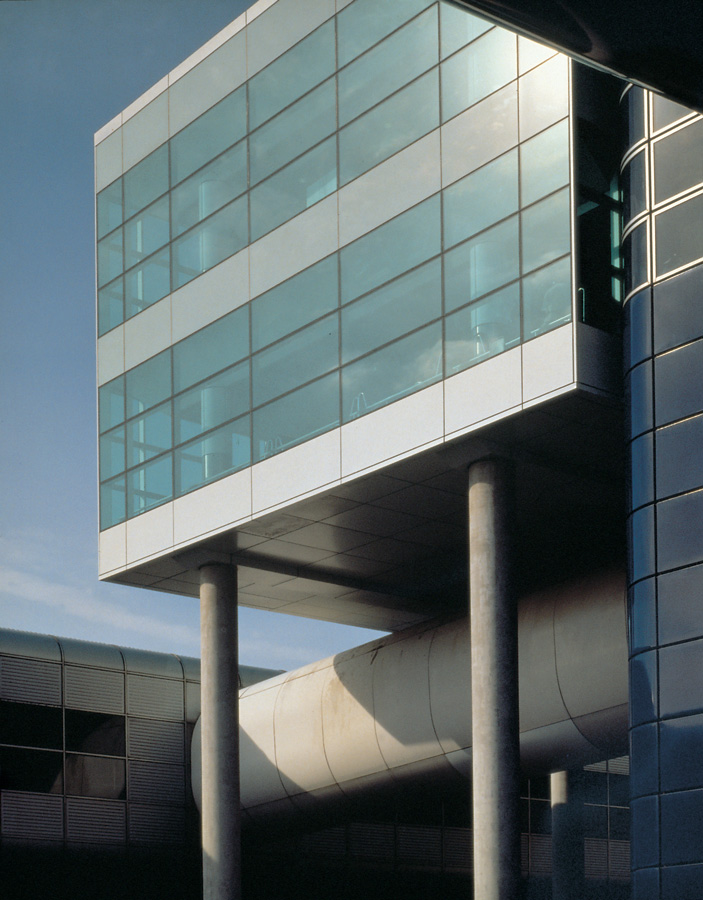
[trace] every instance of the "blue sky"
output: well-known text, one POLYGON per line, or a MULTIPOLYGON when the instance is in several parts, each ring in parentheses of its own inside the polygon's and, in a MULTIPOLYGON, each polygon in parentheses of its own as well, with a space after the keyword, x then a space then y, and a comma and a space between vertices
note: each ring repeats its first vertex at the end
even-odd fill
MULTIPOLYGON (((102 583, 97 580, 97 494, 96 490, 93 133, 242 11, 247 4, 238 0, 15 0, 0 3, 0 405, 0 626, 199 656, 198 609, 196 600, 102 583)), ((289 669, 372 639, 378 633, 265 612, 240 610, 240 658, 243 663, 289 669)))

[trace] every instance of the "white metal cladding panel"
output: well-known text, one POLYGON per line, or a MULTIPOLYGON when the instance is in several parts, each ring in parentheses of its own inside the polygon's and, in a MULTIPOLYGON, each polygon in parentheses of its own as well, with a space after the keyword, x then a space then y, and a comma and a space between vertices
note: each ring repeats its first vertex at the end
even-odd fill
POLYGON ((362 859, 371 859, 392 860, 394 855, 394 826, 390 824, 357 824, 353 823, 349 826, 348 842, 350 856, 362 859))
POLYGON ((93 668, 66 665, 64 674, 65 684, 65 705, 71 708, 117 714, 124 714, 124 675, 120 672, 98 670, 93 668))
POLYGON ((608 839, 586 838, 584 851, 585 867, 585 874, 586 878, 607 878, 608 872, 608 839))
POLYGON ((157 807, 136 805, 130 804, 129 831, 129 838, 131 842, 148 843, 180 843, 184 840, 185 828, 185 809, 178 807, 157 807))
POLYGON ((0 698, 10 700, 25 702, 39 702, 45 705, 61 705, 61 664, 28 659, 0 656, 0 698))
POLYGON ((445 827, 443 834, 444 868, 451 868, 471 869, 473 865, 473 834, 471 829, 456 827, 445 827))
POLYGON ((432 828, 428 827, 399 825, 397 829, 397 856, 398 862, 408 865, 437 867, 441 865, 441 832, 438 827, 432 828))
POLYGON ((530 837, 530 875, 544 875, 551 874, 552 869, 551 858, 551 835, 546 835, 532 834, 530 837))
POLYGON ((182 764, 184 760, 184 727, 182 723, 154 721, 139 719, 128 719, 128 757, 157 760, 174 764, 182 764))
POLYGON ((128 766, 128 798, 130 802, 165 804, 165 803, 185 804, 185 771, 183 766, 162 765, 158 763, 135 761, 129 761, 128 766))
POLYGON ((184 715, 184 703, 183 682, 179 681, 153 677, 129 674, 127 678, 127 714, 158 719, 171 719, 182 720, 184 715))
POLYGON ((84 843, 123 844, 126 839, 126 806, 125 802, 76 798, 66 798, 66 837, 68 841, 84 843))
POLYGON ((63 840, 63 797, 23 792, 3 791, 1 798, 1 829, 3 837, 36 840, 63 840))
POLYGON ((609 877, 616 879, 629 880, 630 876, 630 842, 622 840, 611 840, 609 843, 609 877))

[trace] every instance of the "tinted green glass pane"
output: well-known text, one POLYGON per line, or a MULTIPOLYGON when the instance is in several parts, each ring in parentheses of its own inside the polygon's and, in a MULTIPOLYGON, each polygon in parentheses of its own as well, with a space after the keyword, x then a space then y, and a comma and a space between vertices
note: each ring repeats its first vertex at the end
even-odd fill
POLYGON ((342 360, 343 364, 388 342, 440 316, 442 311, 441 268, 440 260, 436 259, 342 309, 342 360))
POLYGON ((139 514, 172 498, 172 460, 169 454, 128 473, 128 513, 130 517, 139 514))
POLYGON ((257 350, 329 312, 338 307, 338 275, 337 254, 327 258, 252 301, 251 306, 252 328, 252 350, 257 350))
POLYGON ((458 246, 444 255, 445 286, 445 310, 449 312, 519 277, 519 238, 518 217, 514 216, 499 225, 485 231, 475 238, 458 246))
POLYGON ((125 267, 128 268, 139 262, 161 247, 169 241, 169 197, 165 196, 126 223, 124 228, 125 240, 125 267))
POLYGON ((520 342, 520 293, 518 284, 514 284, 448 316, 445 325, 445 341, 446 377, 504 351, 520 342))
POLYGON ((703 257, 703 233, 699 225, 703 219, 703 193, 668 210, 655 218, 656 269, 658 276, 703 257))
POLYGON ((171 448, 172 443, 171 416, 171 403, 168 402, 131 421, 127 426, 127 459, 129 467, 143 463, 171 448))
POLYGON ((655 202, 657 203, 693 187, 703 181, 703 155, 700 150, 703 139, 703 120, 697 120, 654 144, 654 172, 655 202))
POLYGON ((569 179, 569 143, 568 120, 564 120, 521 145, 520 152, 521 178, 521 196, 523 205, 527 205, 568 183, 569 179))
POLYGON ((247 186, 246 153, 246 142, 241 142, 226 152, 185 181, 172 191, 171 200, 172 232, 174 237, 179 235, 228 203, 245 190, 247 186))
POLYGON ((170 351, 166 350, 127 372, 125 376, 126 384, 126 405, 128 417, 141 413, 169 397, 171 393, 171 356, 170 351))
POLYGON ((339 115, 340 124, 345 124, 401 87, 438 62, 437 31, 437 8, 435 7, 403 27, 397 32, 338 73, 339 115))
POLYGON ((102 335, 118 325, 124 320, 124 278, 120 278, 98 291, 98 336, 102 335))
POLYGON ((164 144, 123 175, 124 188, 125 218, 129 218, 152 203, 156 199, 168 190, 169 183, 168 168, 168 145, 164 144))
POLYGON ((517 151, 511 151, 447 188, 444 193, 444 231, 445 247, 449 247, 463 239, 471 236, 516 211, 518 207, 518 160, 517 151))
POLYGON ((247 361, 219 375, 207 380, 197 387, 180 395, 174 399, 174 439, 176 444, 194 438, 203 432, 220 425, 240 415, 248 409, 250 402, 249 379, 249 363, 247 361))
POLYGON ((126 481, 124 475, 100 486, 100 526, 101 530, 111 527, 124 521, 126 517, 126 481))
POLYGON ((99 387, 99 427, 102 432, 124 421, 125 417, 125 392, 124 375, 119 377, 99 387))
POLYGON ((250 465, 251 460, 250 417, 248 415, 208 434, 204 437, 180 448, 175 455, 176 494, 183 494, 211 481, 250 465))
POLYGON ((97 235, 99 239, 123 223, 122 177, 97 194, 97 210, 96 214, 97 224, 97 235))
POLYGON ((340 165, 340 183, 346 183, 413 142, 439 125, 438 70, 434 69, 353 122, 340 132, 339 141, 340 165))
POLYGON ((493 29, 460 52, 442 63, 442 121, 446 121, 465 109, 517 78, 517 40, 515 35, 502 29, 493 29))
POLYGON ((360 359, 342 369, 342 403, 344 422, 349 421, 403 397, 441 379, 443 368, 441 323, 437 322, 374 353, 360 359))
POLYGON ((100 471, 100 479, 104 480, 112 477, 124 471, 126 467, 125 462, 125 427, 121 426, 105 434, 101 435, 99 443, 100 471))
POLYGON ((125 318, 130 318, 143 310, 169 293, 170 289, 170 248, 166 247, 125 274, 125 318))
POLYGON ((176 184, 191 174, 241 139, 246 134, 246 96, 245 87, 240 87, 173 137, 170 142, 171 162, 171 183, 176 184))
POLYGON ((253 440, 254 462, 259 461, 339 426, 339 373, 335 372, 257 410, 253 416, 253 440))
POLYGON ((441 52, 443 59, 477 38, 493 27, 491 23, 481 19, 453 3, 440 2, 440 30, 441 52))
POLYGON ((528 272, 570 251, 570 215, 569 192, 567 188, 523 211, 522 216, 522 271, 528 272))
POLYGON ((252 77, 249 82, 249 129, 254 129, 331 75, 335 69, 335 47, 334 22, 330 20, 263 70, 252 77))
POLYGON ((242 197, 209 218, 172 244, 172 262, 173 268, 172 279, 173 289, 180 287, 235 253, 246 245, 248 236, 247 207, 247 197, 242 197))
POLYGON ((571 276, 570 257, 567 257, 528 276, 523 279, 523 341, 553 329, 571 320, 571 276))
POLYGON ((178 392, 208 377, 242 359, 249 351, 249 332, 248 311, 246 307, 241 307, 175 345, 173 349, 174 371, 174 390, 178 392))
POLYGON ((431 0, 404 0, 404 2, 384 2, 380 3, 376 0, 357 0, 340 12, 337 18, 339 66, 343 66, 430 5, 431 0))
POLYGON ((249 141, 250 163, 250 184, 255 184, 335 131, 336 123, 336 95, 334 79, 330 79, 250 135, 249 141))
POLYGON ((253 405, 259 405, 328 371, 339 364, 338 314, 333 314, 255 355, 252 360, 252 375, 253 405))
POLYGON ((336 140, 332 137, 259 185, 250 192, 251 224, 251 240, 255 240, 325 197, 337 188, 336 140))
POLYGON ((97 274, 98 286, 101 287, 120 275, 123 270, 123 229, 119 228, 97 243, 97 274))
POLYGON ((438 195, 418 205, 344 248, 340 251, 341 269, 342 303, 345 303, 438 254, 441 247, 440 200, 438 195))

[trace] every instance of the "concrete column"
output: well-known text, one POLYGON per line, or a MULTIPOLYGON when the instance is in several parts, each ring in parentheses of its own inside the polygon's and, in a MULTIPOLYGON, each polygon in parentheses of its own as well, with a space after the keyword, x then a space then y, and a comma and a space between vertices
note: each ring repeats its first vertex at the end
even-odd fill
POLYGON ((552 817, 552 900, 582 900, 584 887, 584 847, 583 808, 580 773, 558 771, 550 775, 550 793, 552 817))
POLYGON ((474 900, 516 900, 520 893, 519 768, 519 722, 517 654, 517 608, 511 580, 510 504, 511 480, 508 461, 499 459, 484 459, 473 463, 469 469, 468 513, 469 521, 469 571, 471 642, 474 877, 474 900))
POLYGON ((200 568, 201 637, 202 821, 203 879, 203 900, 239 900, 241 895, 240 874, 240 817, 238 694, 239 689, 238 658, 237 571, 235 567, 218 564, 207 564, 200 568))

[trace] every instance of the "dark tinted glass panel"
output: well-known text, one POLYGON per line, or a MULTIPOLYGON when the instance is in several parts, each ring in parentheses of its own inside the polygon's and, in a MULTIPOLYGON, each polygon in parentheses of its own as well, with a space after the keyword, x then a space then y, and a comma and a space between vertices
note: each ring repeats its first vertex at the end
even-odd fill
POLYGON ((691 567, 663 575, 658 578, 658 591, 660 600, 659 615, 659 639, 662 644, 698 637, 703 633, 703 604, 700 599, 703 595, 703 565, 695 565, 691 567))
POLYGON ((119 377, 99 387, 99 415, 100 431, 106 430, 124 421, 125 415, 125 391, 124 376, 119 377))
POLYGON ((645 221, 637 227, 624 238, 623 245, 623 253, 625 280, 625 293, 629 293, 635 288, 649 281, 648 274, 647 224, 645 221))
POLYGON ((662 790, 666 791, 699 788, 703 786, 703 755, 700 751, 703 734, 703 715, 694 715, 678 719, 664 720, 660 723, 660 739, 662 790))
POLYGON ((534 834, 551 834, 551 807, 549 802, 544 800, 530 800, 530 831, 534 834))
POLYGON ((60 708, 29 704, 0 701, 0 743, 49 749, 62 749, 62 712, 60 708))
POLYGON ((651 293, 648 289, 633 296, 625 305, 623 312, 623 329, 624 366, 626 370, 652 355, 651 293))
POLYGON ((122 277, 98 292, 98 335, 100 336, 120 324, 124 319, 124 305, 123 300, 124 286, 122 277))
POLYGON ((115 716, 92 712, 66 709, 66 750, 120 756, 125 756, 125 720, 123 716, 115 716))
POLYGON ((140 413, 166 399, 171 393, 171 352, 167 350, 150 359, 126 373, 126 391, 127 413, 128 417, 140 413))
POLYGON ((652 94, 653 120, 654 130, 659 130, 691 113, 691 110, 662 96, 656 94, 652 94))
POLYGON ((699 151, 703 140, 703 120, 697 120, 654 144, 654 170, 655 202, 659 203, 681 192, 693 187, 703 181, 703 154, 699 151))
POLYGON ((632 555, 631 559, 632 581, 654 574, 655 567, 654 515, 652 506, 647 506, 633 513, 630 520, 631 542, 632 555))
POLYGON ((657 792, 659 783, 658 747, 658 726, 655 722, 632 729, 630 733, 630 762, 631 766, 630 787, 631 797, 636 797, 657 792))
POLYGON ((176 494, 183 494, 215 479, 247 466, 251 464, 250 437, 250 416, 245 416, 240 419, 208 433, 203 438, 185 445, 175 452, 175 461, 176 494))
POLYGON ((66 793, 71 795, 118 800, 125 799, 125 764, 123 760, 89 756, 66 754, 66 793))
POLYGON ((703 640, 695 640, 685 643, 662 648, 659 652, 659 668, 660 712, 662 717, 700 712, 703 708, 703 640))
POLYGON ((587 838, 607 838, 608 834, 608 811, 606 806, 592 806, 586 805, 584 808, 584 833, 587 838))
POLYGON ((648 651, 633 657, 630 663, 630 713, 632 726, 652 721, 657 718, 657 688, 656 665, 656 651, 648 651))
POLYGON ((700 388, 703 381, 703 339, 659 356, 655 362, 656 424, 664 424, 686 416, 694 415, 703 409, 703 393, 700 388))
POLYGON ((696 826, 703 818, 703 790, 664 794, 660 799, 661 809, 661 860, 664 865, 697 862, 703 857, 703 830, 696 826))
POLYGON ((446 317, 445 331, 446 377, 501 352, 519 343, 520 335, 520 311, 519 288, 517 283, 446 317))
POLYGON ((654 485, 654 457, 653 436, 651 432, 632 442, 630 449, 630 493, 631 505, 633 509, 653 501, 654 485))
POLYGON ((61 752, 55 752, 39 750, 29 750, 0 747, 0 786, 4 790, 28 791, 44 793, 59 794, 63 792, 63 758, 61 752))
POLYGON ((244 136, 246 129, 246 95, 244 87, 231 94, 176 135, 170 140, 171 162, 171 177, 172 185, 178 183, 244 136))
POLYGON ((629 118, 629 140, 632 145, 645 136, 645 94, 643 90, 634 85, 627 95, 629 118))
POLYGON ((662 213, 655 217, 656 260, 657 275, 662 275, 673 270, 703 257, 703 193, 662 213))
POLYGON ((607 774, 600 772, 584 771, 582 784, 584 802, 588 804, 607 804, 607 774))
POLYGON ((657 544, 658 562, 660 571, 700 562, 703 558, 703 529, 700 525, 703 521, 703 491, 696 492, 679 496, 659 503, 657 509, 657 544))
POLYGON ((171 459, 170 455, 156 460, 130 472, 128 476, 128 502, 127 506, 129 515, 136 515, 172 498, 172 472, 171 459))
POLYGON ((445 300, 445 310, 449 312, 519 277, 519 227, 518 216, 508 220, 447 252, 444 256, 445 300))
POLYGON ((194 384, 241 359, 249 352, 249 333, 248 310, 242 307, 204 328, 175 345, 173 349, 174 371, 174 388, 177 392, 194 384))
POLYGON ((630 839, 630 809, 611 808, 609 812, 609 835, 611 840, 615 840, 622 841, 630 839))
POLYGON ((647 361, 634 368, 625 379, 626 405, 626 412, 629 417, 629 434, 633 437, 653 427, 652 363, 647 361))
POLYGON ((697 338, 703 333, 703 266, 698 266, 655 285, 653 289, 654 303, 654 351, 658 353, 697 338))
POLYGON ((124 187, 125 218, 128 218, 147 206, 168 190, 169 183, 168 176, 168 147, 166 143, 123 175, 124 187))
POLYGON ((646 151, 643 150, 630 160, 622 175, 623 180, 624 216, 625 224, 647 208, 646 157, 646 151))
POLYGON ((629 776, 610 772, 608 776, 609 804, 612 806, 627 806, 629 803, 629 776))
POLYGON ((703 445, 703 416, 699 415, 659 430, 657 434, 657 496, 661 498, 684 491, 703 487, 703 454, 699 451, 703 445))
POLYGON ((657 645, 656 622, 656 587, 654 578, 649 578, 637 583, 629 592, 629 612, 631 647, 633 652, 653 648, 657 645))

